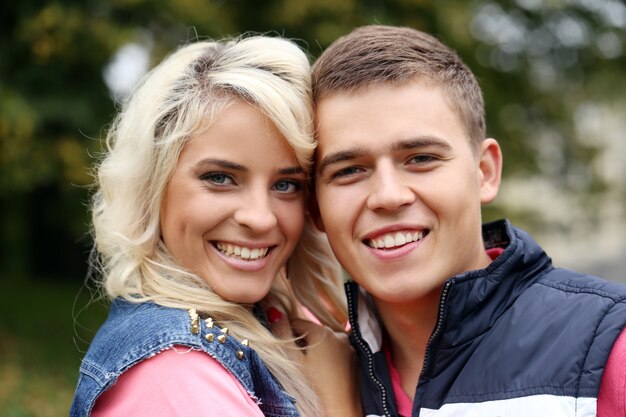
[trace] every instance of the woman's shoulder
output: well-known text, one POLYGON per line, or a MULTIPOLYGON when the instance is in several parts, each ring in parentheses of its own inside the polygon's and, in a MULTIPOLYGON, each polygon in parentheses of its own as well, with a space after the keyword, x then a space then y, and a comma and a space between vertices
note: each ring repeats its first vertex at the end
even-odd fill
POLYGON ((164 325, 181 324, 189 321, 188 312, 182 309, 163 306, 150 301, 140 302, 136 302, 120 298, 116 298, 111 304, 108 318, 103 327, 107 325, 117 328, 122 328, 135 327, 139 324, 150 327, 161 327, 164 325))
POLYGON ((217 361, 207 353, 178 345, 165 350, 129 369, 120 376, 115 384, 98 399, 92 414, 97 417, 103 417, 111 415, 128 415, 139 416, 160 415, 185 416, 204 415, 208 409, 214 414, 216 409, 224 411, 224 415, 262 415, 255 399, 249 394, 235 377, 217 361))
POLYGON ((125 348, 133 348, 136 344, 145 345, 156 339, 165 341, 176 340, 190 333, 191 324, 189 314, 186 310, 162 306, 151 302, 144 302, 136 303, 121 299, 117 299, 112 302, 107 320, 102 324, 95 337, 93 343, 113 343, 118 345, 123 344, 125 348))
POLYGON ((111 305, 108 318, 99 329, 91 343, 81 366, 81 371, 103 381, 117 375, 140 361, 176 344, 185 345, 199 349, 201 345, 197 337, 193 337, 191 330, 191 320, 186 310, 161 306, 151 302, 136 303, 116 298, 111 305))

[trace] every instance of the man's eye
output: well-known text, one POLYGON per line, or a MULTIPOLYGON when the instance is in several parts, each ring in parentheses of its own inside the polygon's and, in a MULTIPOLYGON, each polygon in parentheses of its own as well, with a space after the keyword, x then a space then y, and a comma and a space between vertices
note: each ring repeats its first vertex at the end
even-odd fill
POLYGON ((409 159, 409 163, 421 165, 430 163, 438 160, 438 158, 432 155, 424 154, 420 154, 422 155, 417 155, 412 157, 409 159))
POLYGON ((357 174, 357 173, 362 172, 360 168, 351 166, 353 167, 349 167, 341 169, 332 174, 331 179, 346 177, 357 174))
POLYGON ((294 180, 281 180, 275 184, 273 188, 277 191, 281 193, 295 193, 300 191, 302 187, 301 182, 294 180))
POLYGON ((200 177, 201 180, 209 182, 216 185, 220 185, 220 186, 233 184, 234 182, 231 176, 227 174, 219 172, 212 172, 204 174, 200 177))

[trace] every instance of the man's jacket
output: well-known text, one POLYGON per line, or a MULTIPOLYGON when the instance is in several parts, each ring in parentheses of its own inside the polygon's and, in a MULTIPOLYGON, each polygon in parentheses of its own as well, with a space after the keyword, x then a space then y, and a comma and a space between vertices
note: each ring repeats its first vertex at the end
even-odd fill
MULTIPOLYGON (((423 368, 415 393, 412 416, 461 417, 579 417, 596 416, 596 401, 604 368, 613 344, 626 324, 626 287, 572 271, 553 267, 550 259, 529 235, 504 220, 484 225, 483 234, 486 249, 501 247, 506 249, 485 269, 463 273, 448 280, 442 289, 437 322, 427 347, 423 368)), ((346 284, 352 329, 351 340, 358 354, 360 365, 360 381, 365 416, 397 416, 396 403, 382 346, 384 335, 370 297, 352 281, 346 284)))

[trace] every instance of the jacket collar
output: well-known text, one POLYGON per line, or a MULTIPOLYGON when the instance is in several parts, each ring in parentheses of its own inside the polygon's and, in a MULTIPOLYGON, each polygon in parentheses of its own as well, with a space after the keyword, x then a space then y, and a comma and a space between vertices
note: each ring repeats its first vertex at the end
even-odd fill
MULTIPOLYGON (((552 267, 550 259, 534 240, 524 231, 514 227, 505 219, 483 225, 483 237, 486 249, 498 247, 506 248, 504 252, 488 266, 484 269, 466 272, 448 279, 449 289, 445 305, 454 307, 445 309, 443 345, 458 345, 486 331, 491 325, 540 274, 552 267)), ((348 300, 350 323, 355 337, 366 342, 372 352, 381 351, 383 335, 380 321, 371 297, 353 281, 348 281, 345 287, 348 300)))

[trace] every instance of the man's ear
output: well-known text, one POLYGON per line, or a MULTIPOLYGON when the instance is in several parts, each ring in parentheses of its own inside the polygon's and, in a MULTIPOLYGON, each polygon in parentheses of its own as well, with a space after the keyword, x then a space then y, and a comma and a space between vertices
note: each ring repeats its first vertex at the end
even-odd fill
POLYGON ((315 225, 318 230, 325 233, 325 228, 319 211, 319 207, 317 201, 314 188, 310 194, 311 194, 309 199, 308 208, 309 213, 315 225))
POLYGON ((501 181, 501 175, 503 159, 500 147, 496 139, 488 138, 481 143, 479 158, 480 184, 480 195, 482 204, 486 204, 491 202, 496 198, 501 181))

